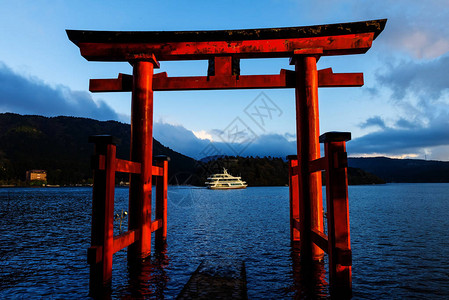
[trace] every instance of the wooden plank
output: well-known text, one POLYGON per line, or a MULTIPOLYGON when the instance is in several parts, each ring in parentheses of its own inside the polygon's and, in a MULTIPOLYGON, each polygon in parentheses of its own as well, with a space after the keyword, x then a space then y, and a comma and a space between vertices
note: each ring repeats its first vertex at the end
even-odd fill
MULTIPOLYGON (((153 91, 159 91, 188 90, 206 90, 229 89, 247 89, 270 88, 281 88, 294 87, 294 83, 288 83, 286 79, 286 70, 281 70, 281 75, 244 75, 239 77, 230 75, 228 76, 198 76, 176 77, 168 77, 166 72, 155 74, 153 81, 153 91)), ((119 78, 115 79, 91 79, 89 90, 92 92, 129 92, 132 88, 132 75, 119 74, 119 78)))
POLYGON ((130 173, 139 174, 141 173, 141 164, 136 162, 128 161, 129 160, 116 159, 116 172, 130 173))
POLYGON ((164 175, 163 168, 156 166, 153 165, 152 168, 152 175, 155 176, 162 176, 164 175))
POLYGON ((90 61, 126 61, 151 59, 155 56, 159 61, 182 60, 203 60, 216 56, 231 55, 237 58, 260 58, 291 57, 295 50, 306 48, 323 48, 323 56, 334 55, 359 54, 364 53, 371 47, 374 36, 374 33, 361 33, 355 34, 332 36, 281 39, 259 40, 227 41, 210 41, 204 42, 198 41, 163 43, 141 43, 137 42, 115 43, 103 43, 83 42, 78 44, 82 56, 90 61))
MULTIPOLYGON (((166 72, 155 74, 153 80, 153 91, 159 91, 190 90, 208 90, 231 89, 258 89, 262 88, 266 89, 289 88, 295 87, 295 78, 296 76, 294 71, 282 69, 279 75, 248 75, 234 76, 230 75, 226 76, 197 76, 175 77, 168 77, 166 72)), ((356 87, 363 86, 363 73, 333 73, 331 68, 318 70, 318 87, 356 87)), ((92 92, 129 92, 132 88, 132 76, 120 73, 117 79, 91 79, 89 90, 92 92)))
POLYGON ((115 253, 134 243, 138 238, 138 234, 136 234, 138 230, 131 230, 114 237, 113 244, 113 252, 115 253))
POLYGON ((125 74, 119 73, 118 78, 116 79, 91 79, 89 83, 89 90, 92 92, 105 92, 128 91, 132 91, 132 75, 125 74))
POLYGON ((292 170, 292 176, 297 176, 299 173, 299 166, 297 165, 295 166, 293 166, 291 172, 292 170))
POLYGON ((319 231, 315 229, 312 229, 311 232, 311 239, 313 243, 314 243, 324 251, 327 253, 328 251, 328 238, 324 233, 319 231))
POLYGON ((326 157, 321 157, 321 158, 314 160, 310 161, 309 164, 309 172, 313 173, 316 172, 320 171, 325 170, 327 161, 326 157))
POLYGON ((106 31, 67 30, 68 38, 79 47, 83 56, 89 60, 116 60, 127 61, 135 59, 151 58, 151 52, 159 60, 200 59, 206 59, 210 56, 236 54, 240 57, 270 57, 291 56, 295 50, 315 48, 322 48, 325 55, 363 53, 371 46, 371 42, 381 33, 385 26, 387 19, 357 22, 296 27, 231 30, 194 31, 142 31, 138 32, 106 31), (347 45, 341 42, 347 36, 351 42, 347 45), (363 36, 370 36, 367 40, 363 36))
POLYGON ((297 38, 342 35, 373 32, 376 38, 384 29, 387 19, 380 19, 355 22, 306 26, 271 28, 243 29, 226 30, 186 31, 102 31, 80 30, 66 30, 70 40, 77 45, 82 42, 100 42, 127 43, 140 42, 144 43, 155 42, 163 43, 201 41, 231 41, 254 40, 297 38))
POLYGON ((323 49, 321 48, 305 48, 301 49, 298 49, 294 50, 294 55, 322 55, 323 53, 323 49))
POLYGON ((266 88, 270 89, 279 88, 287 88, 285 77, 281 75, 246 75, 234 76, 231 75, 227 76, 207 76, 177 77, 155 78, 153 82, 153 87, 155 91, 189 90, 207 90, 230 89, 253 89, 266 88))
MULTIPOLYGON (((116 172, 130 173, 139 174, 141 173, 141 164, 136 162, 129 161, 120 159, 116 159, 116 172)), ((99 155, 94 159, 96 168, 99 170, 105 170, 105 156, 103 155, 99 155)), ((162 176, 163 174, 163 169, 160 167, 156 166, 152 166, 152 175, 155 176, 162 176)))
POLYGON ((151 222, 151 232, 153 232, 161 228, 162 228, 162 219, 158 219, 151 222))
POLYGON ((300 223, 299 218, 294 218, 293 221, 293 228, 299 231, 300 229, 300 223))
POLYGON ((318 71, 318 77, 319 87, 360 87, 364 85, 363 73, 333 73, 332 68, 323 69, 318 71))

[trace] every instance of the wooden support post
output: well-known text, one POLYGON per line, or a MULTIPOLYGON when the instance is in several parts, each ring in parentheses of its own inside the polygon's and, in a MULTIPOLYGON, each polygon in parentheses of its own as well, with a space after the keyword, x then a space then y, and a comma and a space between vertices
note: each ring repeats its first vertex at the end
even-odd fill
POLYGON ((95 143, 95 154, 93 158, 93 192, 92 215, 91 246, 88 251, 88 261, 90 264, 90 293, 94 294, 106 286, 110 285, 112 277, 113 236, 114 195, 115 183, 115 176, 116 144, 115 139, 111 136, 102 135, 89 137, 89 142, 95 143), (104 155, 105 159, 105 166, 104 170, 100 170, 98 161, 99 155, 104 155))
POLYGON ((289 187, 290 209, 290 234, 292 246, 296 246, 300 240, 300 233, 296 225, 299 220, 300 215, 299 208, 299 193, 298 170, 298 161, 296 155, 289 155, 287 158, 289 162, 289 187))
POLYGON ((168 162, 170 158, 166 156, 158 156, 155 158, 156 166, 163 168, 163 175, 156 177, 156 220, 162 220, 162 225, 160 229, 156 230, 155 235, 155 245, 157 249, 163 249, 166 243, 167 233, 167 199, 168 177, 168 162))
POLYGON ((151 205, 152 175, 152 143, 153 137, 152 133, 153 121, 153 95, 152 84, 154 67, 157 63, 153 55, 153 60, 141 61, 137 61, 133 62, 133 85, 131 111, 131 161, 141 162, 141 175, 132 174, 130 180, 129 219, 129 230, 139 229, 139 240, 129 247, 128 255, 128 259, 145 258, 151 254, 151 205))
POLYGON ((326 194, 328 222, 328 234, 329 246, 328 250, 329 260, 329 279, 331 287, 331 293, 334 295, 350 296, 352 285, 351 273, 352 257, 350 243, 349 211, 348 202, 347 160, 346 147, 346 142, 352 138, 350 132, 331 132, 322 135, 319 141, 324 143, 325 149, 325 154, 327 158, 326 194))
POLYGON ((324 253, 320 248, 312 243, 311 238, 311 230, 315 229, 322 232, 323 228, 322 182, 320 172, 311 173, 309 169, 309 162, 320 157, 319 132, 318 89, 317 57, 312 52, 315 50, 319 54, 319 49, 309 49, 310 51, 305 54, 296 55, 292 58, 295 65, 296 79, 296 113, 297 135, 297 150, 299 165, 299 183, 300 215, 301 257, 304 262, 323 259, 324 253))

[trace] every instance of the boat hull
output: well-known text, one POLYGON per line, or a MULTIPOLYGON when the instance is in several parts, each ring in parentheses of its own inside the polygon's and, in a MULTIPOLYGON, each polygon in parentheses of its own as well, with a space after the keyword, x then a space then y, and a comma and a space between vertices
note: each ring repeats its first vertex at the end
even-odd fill
POLYGON ((208 188, 210 189, 217 190, 222 190, 237 189, 244 189, 247 187, 245 186, 229 187, 213 187, 209 186, 208 188))

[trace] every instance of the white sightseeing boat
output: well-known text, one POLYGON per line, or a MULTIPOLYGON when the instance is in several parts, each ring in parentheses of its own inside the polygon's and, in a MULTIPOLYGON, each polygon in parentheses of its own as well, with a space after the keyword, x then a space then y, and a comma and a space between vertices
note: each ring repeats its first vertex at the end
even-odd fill
POLYGON ((205 182, 206 186, 210 189, 243 189, 247 187, 247 186, 246 182, 241 180, 241 177, 236 177, 229 174, 225 168, 224 168, 222 174, 214 174, 207 178, 208 182, 205 182))

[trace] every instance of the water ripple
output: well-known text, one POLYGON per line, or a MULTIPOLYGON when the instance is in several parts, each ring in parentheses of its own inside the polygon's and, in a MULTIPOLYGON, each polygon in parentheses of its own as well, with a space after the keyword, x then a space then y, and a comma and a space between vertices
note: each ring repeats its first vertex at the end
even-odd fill
MULTIPOLYGON (((311 275, 300 270, 298 253, 290 247, 289 234, 288 187, 249 188, 241 191, 214 191, 199 189, 169 187, 168 246, 165 252, 159 255, 154 254, 140 269, 128 264, 125 249, 114 255, 112 298, 143 298, 147 299, 174 298, 181 290, 192 274, 203 260, 245 260, 249 299, 329 299, 326 264, 318 264, 311 275)), ((353 287, 355 299, 399 299, 420 298, 445 299, 449 294, 449 220, 446 213, 449 209, 449 184, 433 184, 395 185, 350 187, 351 238, 353 253, 353 287)), ((91 190, 86 188, 70 188, 38 189, 0 189, 0 298, 88 298, 89 269, 86 260, 86 250, 90 244, 91 190)), ((116 188, 115 212, 128 209, 128 189, 116 188)), ((128 227, 125 218, 122 228, 128 227)), ((115 222, 115 232, 119 225, 115 222)))

